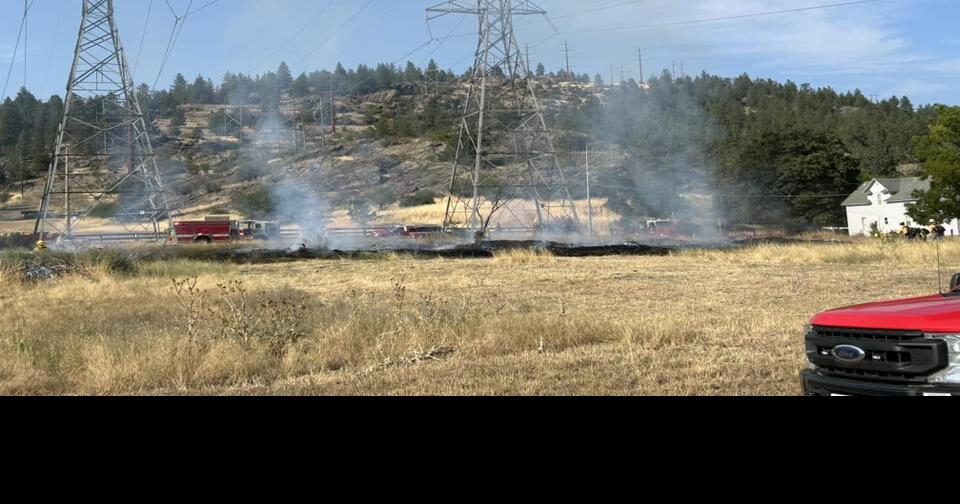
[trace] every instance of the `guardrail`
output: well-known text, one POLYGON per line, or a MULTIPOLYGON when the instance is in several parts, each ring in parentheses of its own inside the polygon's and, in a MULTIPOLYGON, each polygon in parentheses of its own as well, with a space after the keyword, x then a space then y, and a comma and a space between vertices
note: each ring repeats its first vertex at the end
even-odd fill
POLYGON ((158 234, 154 233, 101 233, 99 234, 81 234, 73 235, 73 240, 86 241, 109 242, 136 241, 164 241, 169 234, 163 233, 158 234))

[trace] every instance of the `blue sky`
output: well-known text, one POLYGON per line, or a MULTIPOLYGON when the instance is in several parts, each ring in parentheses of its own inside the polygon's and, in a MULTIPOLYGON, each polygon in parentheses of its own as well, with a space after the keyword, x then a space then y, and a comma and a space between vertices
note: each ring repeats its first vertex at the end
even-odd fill
MULTIPOLYGON (((960 105, 956 84, 960 81, 960 34, 955 28, 960 16, 960 0, 884 0, 874 3, 763 17, 657 27, 651 25, 836 3, 843 0, 622 0, 542 0, 538 3, 551 13, 559 30, 558 36, 539 18, 518 20, 520 40, 534 45, 532 59, 558 70, 563 64, 562 43, 569 40, 575 71, 609 76, 612 64, 619 75, 621 62, 627 77, 637 77, 637 47, 643 48, 647 73, 682 63, 687 74, 705 71, 723 76, 750 75, 850 90, 859 88, 868 96, 908 95, 917 103, 942 103, 960 105)), ((178 71, 191 78, 201 73, 217 80, 227 71, 255 73, 274 69, 284 59, 298 72, 331 67, 339 61, 348 66, 396 60, 430 40, 424 9, 440 0, 373 0, 366 10, 359 11, 369 0, 223 0, 188 17, 168 68, 160 77, 160 87, 168 86, 178 71)), ((34 0, 28 24, 26 86, 39 95, 63 94, 80 16, 81 0, 34 0)), ((443 66, 460 70, 469 65, 476 42, 469 32, 475 31, 475 21, 449 15, 430 24, 436 38, 452 33, 466 35, 432 43, 407 59, 422 65, 432 56, 443 66)), ((174 17, 164 0, 155 0, 141 56, 135 72, 137 82, 154 83, 174 17)), ((131 65, 135 64, 150 0, 116 0, 118 23, 131 65)), ((23 7, 21 0, 0 0, 0 85, 7 74, 23 7)), ((24 80, 22 45, 16 56, 8 94, 14 94, 24 80)), ((177 12, 184 13, 191 0, 168 0, 177 12)), ((194 0, 195 8, 211 0, 194 0)))

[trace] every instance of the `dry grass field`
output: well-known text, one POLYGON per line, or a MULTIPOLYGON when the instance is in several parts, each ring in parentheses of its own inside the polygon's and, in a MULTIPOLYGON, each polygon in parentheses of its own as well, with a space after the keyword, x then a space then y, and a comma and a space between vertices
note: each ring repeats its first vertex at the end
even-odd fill
MULTIPOLYGON (((766 246, 727 251, 689 251, 666 257, 619 257, 563 259, 536 252, 513 252, 488 260, 422 260, 387 254, 370 260, 309 261, 249 266, 210 264, 181 260, 132 265, 99 256, 82 260, 74 271, 41 283, 23 283, 17 256, 0 254, 0 394, 25 395, 50 394, 407 395, 791 395, 799 393, 798 374, 804 366, 802 328, 812 314, 824 309, 875 300, 936 292, 935 247, 931 244, 888 244, 866 241, 851 244, 766 246)), ((960 243, 949 243, 943 248, 949 271, 960 268, 960 243)))
MULTIPOLYGON (((374 224, 381 225, 403 223, 413 224, 440 223, 444 221, 447 204, 447 198, 438 198, 433 205, 427 205, 405 208, 394 205, 387 208, 374 219, 374 224)), ((594 218, 594 227, 595 233, 601 236, 611 235, 611 225, 621 217, 607 208, 607 200, 601 198, 590 201, 584 200, 574 200, 574 205, 579 216, 586 218, 592 203, 594 218)), ((513 208, 521 222, 516 222, 516 218, 498 213, 491 221, 491 228, 496 228, 499 223, 505 227, 536 226, 536 208, 529 202, 513 203, 513 208)), ((490 202, 485 202, 481 209, 481 215, 488 215, 490 208, 490 202)))

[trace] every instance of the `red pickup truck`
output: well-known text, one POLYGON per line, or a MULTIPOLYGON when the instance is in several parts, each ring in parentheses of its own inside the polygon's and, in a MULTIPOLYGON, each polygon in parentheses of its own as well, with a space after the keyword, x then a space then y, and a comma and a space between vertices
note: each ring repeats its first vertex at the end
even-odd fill
POLYGON ((804 394, 810 396, 960 396, 960 274, 953 279, 949 293, 912 299, 875 303, 832 310, 814 316, 806 336, 806 350, 809 366, 802 374, 804 394))

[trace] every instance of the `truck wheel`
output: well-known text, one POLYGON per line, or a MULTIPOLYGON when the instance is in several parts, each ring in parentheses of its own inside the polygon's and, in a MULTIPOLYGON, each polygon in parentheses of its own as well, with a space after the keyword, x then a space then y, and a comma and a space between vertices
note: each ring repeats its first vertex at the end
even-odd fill
POLYGON ((208 245, 212 244, 212 240, 208 237, 200 237, 195 240, 196 245, 197 244, 204 245, 208 245))

